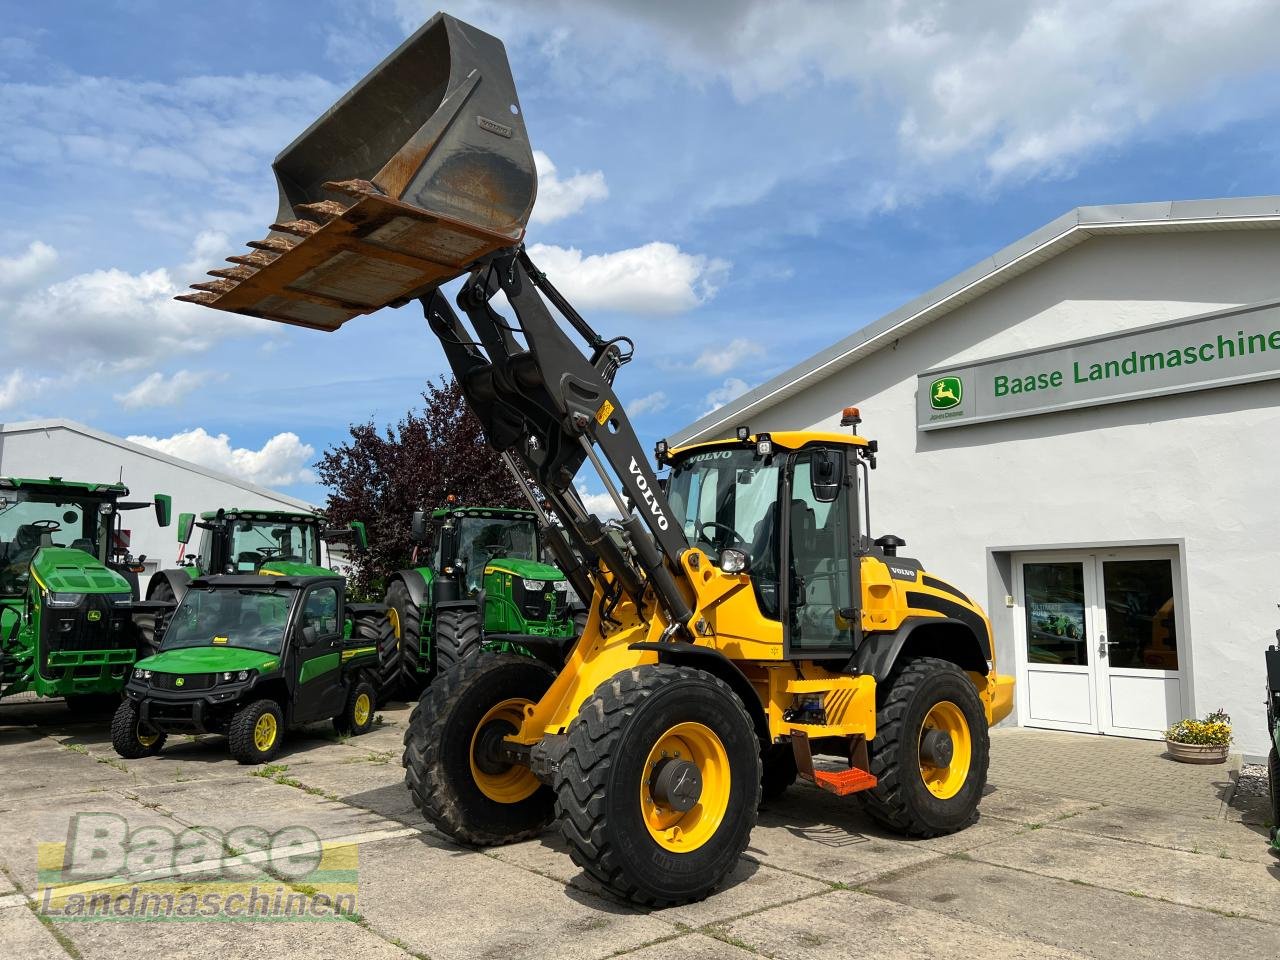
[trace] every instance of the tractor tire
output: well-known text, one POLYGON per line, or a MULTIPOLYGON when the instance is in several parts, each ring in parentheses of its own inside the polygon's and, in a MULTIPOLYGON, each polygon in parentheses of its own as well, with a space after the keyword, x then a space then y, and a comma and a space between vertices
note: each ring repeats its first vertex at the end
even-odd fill
POLYGON ((796 782, 798 774, 793 746, 789 741, 781 744, 771 744, 762 751, 762 775, 761 802, 766 802, 778 799, 784 795, 787 789, 796 782))
POLYGON ((404 742, 405 782, 417 806, 434 826, 456 840, 476 847, 510 843, 538 835, 552 821, 554 801, 551 789, 540 783, 528 768, 495 761, 476 751, 477 744, 515 731, 525 705, 539 701, 554 681, 554 671, 538 660, 517 655, 484 652, 469 658, 428 686, 411 715, 404 742))
POLYGON ((88 720, 114 714, 122 702, 119 694, 113 693, 93 693, 91 694, 72 694, 65 697, 65 703, 70 712, 78 719, 88 720))
POLYGON ((555 774, 556 812, 574 864, 620 897, 655 909, 706 898, 738 864, 756 820, 762 777, 760 743, 744 705, 727 684, 712 674, 688 667, 661 664, 624 670, 600 685, 584 703, 568 728, 566 748, 555 774))
POLYGON ((856 795, 866 813, 880 825, 906 836, 928 838, 956 832, 973 821, 986 783, 989 761, 989 734, 984 710, 971 680, 957 665, 940 659, 923 657, 904 660, 887 682, 878 704, 875 738, 868 744, 871 772, 879 779, 876 787, 856 795), (927 755, 926 735, 945 741, 936 754, 927 755))
MULTIPOLYGON (((143 659, 158 653, 165 625, 161 614, 149 613, 138 613, 134 619, 138 637, 137 650, 137 659, 143 659)), ((159 580, 151 590, 148 599, 167 602, 174 602, 176 594, 168 580, 159 580)))
POLYGON ((1280 835, 1280 754, 1275 746, 1271 746, 1268 757, 1268 771, 1271 823, 1270 834, 1273 841, 1280 835))
POLYGON ((353 685, 349 692, 342 712, 333 718, 333 726, 338 734, 346 736, 360 735, 367 732, 373 727, 377 693, 373 683, 363 677, 353 685))
POLYGON ((121 701, 113 717, 111 725, 111 736, 113 748, 123 759, 139 759, 143 757, 158 754, 166 741, 167 735, 159 731, 148 733, 141 731, 138 706, 135 701, 126 699, 121 701))
POLYGON ((432 681, 464 660, 470 658, 480 651, 483 642, 482 625, 478 608, 473 606, 437 610, 434 623, 433 644, 435 661, 432 681))
POLYGON ((231 756, 241 764, 255 764, 268 762, 276 756, 283 741, 284 729, 284 715, 277 701, 269 699, 260 699, 241 708, 233 715, 227 730, 228 743, 231 756))
POLYGON ((405 583, 397 578, 391 585, 386 593, 387 619, 394 643, 387 641, 379 648, 381 679, 386 688, 406 698, 415 698, 424 686, 424 680, 420 673, 422 618, 421 609, 413 600, 405 583))

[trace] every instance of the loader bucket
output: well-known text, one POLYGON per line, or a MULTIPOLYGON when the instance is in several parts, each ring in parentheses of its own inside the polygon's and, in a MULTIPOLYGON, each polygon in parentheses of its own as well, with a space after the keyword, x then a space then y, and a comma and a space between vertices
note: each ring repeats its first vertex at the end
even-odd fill
POLYGON ((280 195, 279 213, 266 238, 248 243, 252 251, 227 258, 235 266, 209 271, 216 280, 192 285, 198 292, 177 298, 220 309, 330 331, 353 317, 420 296, 467 271, 478 258, 521 241, 536 194, 536 170, 504 48, 500 40, 445 14, 438 12, 281 152, 273 164, 280 195))

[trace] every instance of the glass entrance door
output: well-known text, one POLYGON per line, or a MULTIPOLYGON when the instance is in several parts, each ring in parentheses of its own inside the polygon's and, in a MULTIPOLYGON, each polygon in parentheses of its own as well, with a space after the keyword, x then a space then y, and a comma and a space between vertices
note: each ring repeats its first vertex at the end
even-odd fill
POLYGON ((1019 687, 1020 713, 1027 725, 1158 739, 1169 725, 1184 715, 1180 586, 1175 555, 1169 550, 1026 555, 1018 559, 1019 687))

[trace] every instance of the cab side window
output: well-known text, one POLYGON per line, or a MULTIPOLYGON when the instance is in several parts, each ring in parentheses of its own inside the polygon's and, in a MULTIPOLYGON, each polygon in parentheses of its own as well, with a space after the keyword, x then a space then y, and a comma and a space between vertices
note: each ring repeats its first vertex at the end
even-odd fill
POLYGON ((834 502, 825 503, 818 500, 812 490, 812 460, 810 455, 801 455, 795 461, 790 509, 789 559, 790 591, 789 641, 792 652, 853 649, 852 623, 841 613, 853 609, 851 566, 849 498, 843 488, 834 502))
POLYGON ((313 627, 320 637, 330 637, 338 635, 340 630, 338 615, 339 606, 337 588, 330 586, 322 586, 314 589, 309 593, 305 601, 301 618, 301 628, 313 627))

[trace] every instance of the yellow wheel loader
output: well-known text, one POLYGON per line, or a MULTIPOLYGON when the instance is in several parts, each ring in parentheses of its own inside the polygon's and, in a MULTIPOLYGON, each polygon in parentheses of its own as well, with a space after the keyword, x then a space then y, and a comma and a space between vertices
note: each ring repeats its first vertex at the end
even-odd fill
POLYGON ((210 306, 327 330, 380 307, 418 300, 494 450, 519 478, 532 477, 542 496, 525 487, 535 512, 550 504, 549 547, 590 611, 581 637, 519 653, 486 652, 460 663, 429 688, 413 712, 405 741, 406 783, 431 823, 465 844, 502 844, 535 835, 557 820, 576 864, 621 897, 657 907, 703 898, 724 880, 746 847, 763 796, 777 796, 799 777, 856 803, 875 821, 906 836, 927 837, 959 830, 974 819, 987 776, 990 726, 1011 710, 1012 678, 996 674, 990 622, 967 594, 900 553, 902 538, 871 535, 869 481, 878 445, 858 434, 859 412, 849 407, 841 422, 850 432, 753 430, 745 424, 723 440, 674 449, 659 441, 651 467, 613 386, 632 354, 628 337, 601 338, 532 263, 521 242, 537 184, 527 135, 501 42, 438 13, 276 159, 282 206, 274 232, 190 299, 210 306), (585 508, 573 481, 584 464, 597 473, 621 518, 603 520, 585 508), (466 275, 456 302, 467 324, 440 293, 440 283, 466 275))

